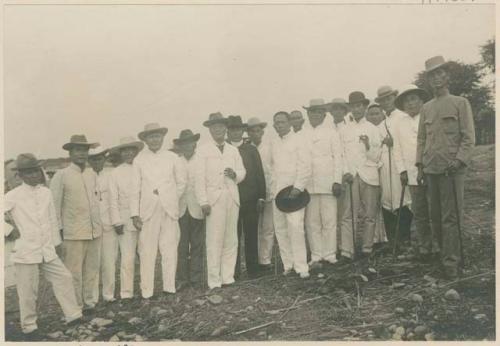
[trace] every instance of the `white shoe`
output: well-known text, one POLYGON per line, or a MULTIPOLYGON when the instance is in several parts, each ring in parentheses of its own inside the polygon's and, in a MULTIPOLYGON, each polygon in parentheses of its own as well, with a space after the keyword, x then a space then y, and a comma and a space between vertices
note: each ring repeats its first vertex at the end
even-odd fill
POLYGON ((306 279, 310 277, 310 276, 309 272, 301 272, 303 273, 299 273, 300 278, 302 279, 306 279))

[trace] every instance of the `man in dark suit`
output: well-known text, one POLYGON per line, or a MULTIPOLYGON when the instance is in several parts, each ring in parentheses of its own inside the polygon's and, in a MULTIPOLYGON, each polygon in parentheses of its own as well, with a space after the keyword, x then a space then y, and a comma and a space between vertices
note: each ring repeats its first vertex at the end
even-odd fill
POLYGON ((246 127, 239 115, 228 117, 227 129, 228 143, 238 148, 243 161, 243 164, 247 172, 244 180, 238 184, 240 199, 240 207, 238 223, 238 239, 239 241, 237 261, 235 271, 235 277, 238 278, 240 274, 240 258, 241 238, 242 232, 244 233, 245 255, 246 268, 249 277, 255 277, 258 273, 259 268, 258 261, 258 227, 259 213, 262 212, 264 205, 266 188, 263 167, 259 153, 255 146, 248 142, 243 140, 243 134, 246 127))

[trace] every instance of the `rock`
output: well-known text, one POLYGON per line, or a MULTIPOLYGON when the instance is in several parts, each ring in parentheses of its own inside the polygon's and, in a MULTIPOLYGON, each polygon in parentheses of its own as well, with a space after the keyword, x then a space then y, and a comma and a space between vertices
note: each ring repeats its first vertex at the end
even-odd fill
POLYGON ((322 294, 328 294, 329 292, 329 288, 325 286, 324 286, 320 288, 319 291, 322 294))
POLYGON ((106 316, 107 318, 112 319, 115 317, 115 313, 114 312, 110 310, 110 311, 107 312, 106 316))
POLYGON ((98 332, 102 332, 106 330, 108 328, 104 327, 99 327, 98 330, 98 332))
POLYGON ((237 295, 234 296, 233 295, 231 299, 234 301, 239 299, 241 297, 237 295))
POLYGON ((120 338, 116 335, 114 335, 107 341, 112 342, 116 342, 120 341, 120 338))
POLYGON ((456 301, 460 300, 460 296, 458 292, 452 288, 445 293, 445 298, 448 300, 456 301))
POLYGON ((433 283, 437 281, 438 280, 434 278, 426 274, 427 275, 424 275, 423 279, 429 282, 432 282, 433 283))
POLYGON ((128 340, 134 340, 136 338, 136 334, 131 333, 133 334, 128 334, 123 336, 123 339, 128 340))
POLYGON ((201 299, 195 299, 194 302, 196 305, 200 306, 204 304, 205 302, 205 300, 201 299))
POLYGON ((399 327, 397 327, 395 331, 395 334, 398 334, 402 336, 405 335, 405 328, 401 326, 399 327))
POLYGON ((223 326, 216 328, 211 334, 211 336, 219 336, 223 334, 228 328, 227 326, 223 326))
POLYGON ((70 335, 74 333, 72 332, 75 332, 75 328, 70 328, 66 330, 65 333, 66 335, 70 335))
POLYGON ((368 267, 368 271, 371 273, 376 274, 377 272, 375 269, 370 267, 369 269, 368 267))
POLYGON ((402 340, 402 335, 395 333, 392 335, 392 339, 395 340, 402 340))
POLYGON ((420 304, 423 303, 423 297, 421 295, 417 294, 412 294, 410 297, 410 298, 412 301, 420 304))
POLYGON ((435 340, 434 335, 433 333, 429 333, 425 334, 425 340, 428 341, 433 341, 435 340))
POLYGON ((261 302, 261 297, 257 297, 255 300, 255 303, 259 302, 260 300, 261 302))
POLYGON ((140 318, 138 317, 134 317, 132 318, 127 322, 132 325, 137 325, 142 323, 144 321, 140 318))
POLYGON ((316 276, 320 279, 321 279, 325 277, 326 276, 322 273, 320 273, 316 276))
POLYGON ((90 324, 94 326, 101 327, 105 327, 109 325, 113 324, 113 320, 100 318, 97 317, 92 320, 91 320, 90 324))
POLYGON ((396 313, 403 314, 405 311, 405 309, 401 307, 397 307, 395 310, 396 313))
POLYGON ((95 336, 91 335, 90 335, 86 337, 81 341, 90 342, 91 342, 95 340, 95 336))
POLYGON ((46 335, 50 338, 53 339, 57 339, 63 337, 64 337, 64 333, 61 331, 56 331, 56 332, 48 334, 46 335))
POLYGON ((420 325, 416 327, 414 331, 416 336, 419 338, 423 338, 428 331, 428 328, 426 326, 420 325))
POLYGON ((126 332, 122 331, 121 331, 116 334, 116 335, 121 338, 123 338, 126 334, 126 332))
POLYGON ((131 312, 125 311, 120 311, 116 314, 118 314, 118 316, 125 317, 131 314, 129 313, 131 312))
POLYGON ((401 288, 405 286, 405 283, 400 282, 396 282, 395 283, 394 282, 392 286, 394 289, 398 289, 401 288))
POLYGON ((159 317, 165 316, 165 315, 169 314, 169 311, 164 309, 160 309, 156 312, 156 316, 159 317))
POLYGON ((408 341, 409 340, 414 340, 415 338, 415 334, 411 332, 409 333, 408 333, 406 337, 408 341))
POLYGON ((474 317, 475 320, 482 321, 486 321, 487 319, 487 318, 486 314, 476 314, 474 317))
POLYGON ((249 311, 253 311, 254 309, 254 307, 252 306, 247 306, 246 310, 249 311))
MULTIPOLYGON (((146 338, 140 335, 138 335, 135 337, 135 341, 138 342, 147 340, 146 338)), ((181 340, 177 340, 175 341, 179 341, 181 340)))
POLYGON ((161 308, 157 306, 156 306, 152 308, 151 307, 150 314, 152 316, 156 316, 158 311, 162 309, 161 308))
POLYGON ((256 335, 263 337, 265 337, 267 335, 266 331, 261 331, 256 335))
POLYGON ((395 324, 391 325, 388 329, 389 331, 394 333, 396 330, 397 326, 395 324))
POLYGON ((398 254, 397 259, 402 260, 406 259, 406 256, 404 255, 399 255, 398 254))
POLYGON ((239 320, 242 322, 246 322, 244 323, 251 321, 246 317, 244 317, 239 320))
POLYGON ((218 305, 222 303, 223 302, 223 298, 220 296, 215 294, 208 297, 207 298, 210 303, 214 305, 218 305))

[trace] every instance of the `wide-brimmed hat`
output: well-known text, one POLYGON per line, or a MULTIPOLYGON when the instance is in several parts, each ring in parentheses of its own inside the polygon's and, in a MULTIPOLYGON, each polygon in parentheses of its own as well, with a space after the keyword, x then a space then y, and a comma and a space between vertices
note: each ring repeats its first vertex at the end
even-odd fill
POLYGON ((241 116, 237 115, 229 115, 227 118, 227 127, 230 128, 246 128, 246 124, 243 123, 242 120, 241 116))
POLYGON ((307 190, 302 191, 298 196, 294 198, 290 198, 289 195, 293 188, 294 188, 292 184, 279 191, 275 198, 275 202, 278 209, 283 212, 289 213, 305 208, 310 201, 310 196, 307 190))
POLYGON ((248 120, 246 126, 247 124, 247 129, 254 127, 259 126, 262 128, 264 128, 267 126, 267 122, 265 122, 261 121, 258 117, 253 117, 248 120))
POLYGON ((209 119, 203 122, 203 124, 205 127, 209 127, 215 124, 223 124, 227 125, 227 119, 219 112, 214 112, 216 113, 212 113, 209 115, 209 119))
POLYGON ((368 105, 367 110, 368 110, 375 107, 381 108, 381 105, 375 102, 372 102, 368 105))
POLYGON ((105 148, 99 145, 94 148, 90 148, 88 154, 88 156, 89 158, 94 157, 101 155, 107 156, 106 155, 108 154, 109 150, 110 149, 105 149, 105 148))
POLYGON ((180 132, 180 133, 178 138, 172 140, 175 145, 184 143, 189 142, 195 142, 199 140, 200 138, 200 134, 195 134, 189 129, 185 129, 180 132))
POLYGON ((143 131, 142 131, 138 134, 138 138, 144 141, 146 135, 152 133, 158 132, 163 134, 164 135, 168 132, 168 128, 164 127, 162 127, 157 123, 148 123, 150 124, 146 124, 143 131))
POLYGON ((309 106, 303 106, 304 109, 307 110, 321 109, 326 110, 329 104, 325 103, 324 99, 319 98, 317 99, 311 99, 309 103, 309 106))
POLYGON ((377 97, 375 98, 375 102, 378 103, 384 98, 389 96, 392 95, 397 95, 398 91, 392 88, 391 86, 386 85, 378 88, 377 93, 377 97))
POLYGON ((443 67, 445 67, 450 63, 445 60, 443 56, 434 56, 425 61, 425 72, 428 73, 438 68, 443 67))
POLYGON ((370 103, 369 99, 366 98, 363 92, 359 91, 354 91, 349 94, 348 101, 349 99, 348 104, 350 105, 361 102, 366 106, 367 105, 370 103))
POLYGON ((118 145, 110 149, 110 151, 115 152, 119 152, 121 149, 133 147, 140 151, 144 148, 144 143, 140 141, 138 141, 132 136, 121 137, 118 145))
POLYGON ((402 90, 403 90, 396 98, 394 103, 396 108, 403 111, 403 103, 405 96, 411 93, 414 93, 418 95, 423 101, 423 102, 427 102, 428 101, 430 97, 428 93, 423 89, 419 88, 415 85, 411 84, 405 86, 402 90))
POLYGON ((96 142, 92 143, 88 142, 85 135, 79 134, 77 135, 72 135, 69 142, 63 145, 62 148, 65 150, 70 150, 72 147, 77 146, 87 146, 89 149, 97 147, 100 144, 96 142))
POLYGON ((328 105, 330 110, 335 106, 340 106, 344 108, 344 109, 348 111, 349 109, 349 107, 346 101, 342 98, 334 98, 328 105))
POLYGON ((37 160, 37 159, 34 154, 30 153, 22 153, 17 156, 17 158, 15 162, 15 166, 11 168, 11 170, 16 171, 24 170, 28 169, 37 168, 42 168, 41 163, 44 161, 40 160, 37 160))

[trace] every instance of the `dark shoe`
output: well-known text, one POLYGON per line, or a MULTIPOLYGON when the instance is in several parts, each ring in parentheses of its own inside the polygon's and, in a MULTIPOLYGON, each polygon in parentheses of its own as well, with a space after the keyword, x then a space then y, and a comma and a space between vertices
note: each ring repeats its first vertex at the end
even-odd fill
POLYGON ((80 318, 77 318, 67 323, 66 324, 67 327, 73 327, 81 324, 85 322, 83 321, 82 317, 78 317, 80 318))
POLYGON ((259 266, 259 270, 262 272, 268 272, 273 270, 273 268, 272 264, 260 264, 259 266))
POLYGON ((189 285, 189 283, 184 281, 179 282, 176 286, 176 291, 180 291, 188 287, 189 285))
POLYGON ((85 315, 93 314, 95 311, 95 306, 89 306, 87 305, 83 307, 82 312, 85 315))
POLYGON ((23 334, 23 341, 41 341, 42 339, 42 337, 38 329, 36 329, 31 332, 23 334))

